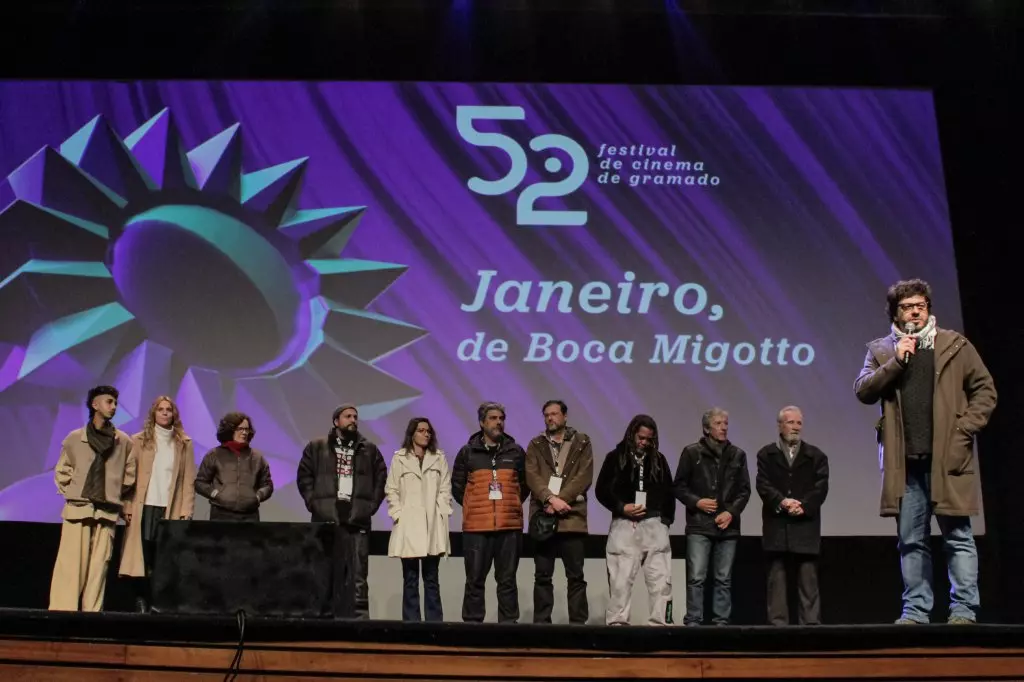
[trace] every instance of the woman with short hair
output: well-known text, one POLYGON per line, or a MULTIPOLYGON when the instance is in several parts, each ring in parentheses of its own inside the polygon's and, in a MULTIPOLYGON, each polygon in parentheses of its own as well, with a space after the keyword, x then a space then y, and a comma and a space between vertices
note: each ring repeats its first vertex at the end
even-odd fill
POLYGON ((250 447, 256 432, 251 418, 244 413, 232 412, 221 418, 216 437, 221 444, 206 453, 195 480, 195 492, 210 500, 210 521, 260 521, 259 508, 274 492, 269 465, 261 453, 250 447))

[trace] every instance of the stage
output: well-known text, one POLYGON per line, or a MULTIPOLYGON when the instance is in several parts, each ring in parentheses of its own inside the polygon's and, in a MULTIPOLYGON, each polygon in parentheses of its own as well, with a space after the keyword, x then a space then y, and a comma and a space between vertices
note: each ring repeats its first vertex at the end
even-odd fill
MULTIPOLYGON (((1019 523, 1024 441, 1020 322, 1007 308, 1018 283, 1000 279, 1020 267, 1015 231, 1000 229, 1019 208, 1014 144, 1021 127, 1018 3, 861 3, 848 0, 753 2, 562 0, 503 2, 416 0, 251 6, 214 0, 208 3, 29 3, 5 22, 8 78, 1 95, 0 215, 4 283, 0 424, 6 425, 0 491, 0 680, 606 680, 727 679, 1024 680, 1024 625, 997 624, 1024 620, 1024 524, 1019 523), (560 396, 571 402, 570 424, 590 434, 601 457, 618 439, 631 413, 652 412, 673 470, 680 447, 698 436, 698 417, 713 402, 727 407, 750 467, 782 404, 805 405, 808 440, 827 447, 833 484, 824 511, 820 586, 825 627, 767 628, 759 496, 746 508, 733 573, 733 626, 720 628, 417 624, 388 621, 401 612, 401 566, 387 555, 390 520, 379 516, 370 537, 371 621, 130 613, 133 591, 117 574, 124 526, 118 527, 103 614, 45 612, 61 528, 53 472, 64 434, 84 423, 81 401, 90 385, 109 381, 120 385, 125 429, 141 430, 148 400, 172 394, 194 443, 212 446, 218 418, 238 408, 255 415, 278 488, 262 509, 266 522, 306 520, 293 478, 305 441, 324 435, 334 405, 356 400, 386 455, 398 447, 407 418, 428 413, 451 457, 473 429, 478 402, 497 397, 509 407, 509 432, 524 440, 541 429, 540 401, 560 396), (884 286, 911 275, 931 281, 940 325, 964 331, 997 381, 1000 407, 978 439, 976 478, 984 490, 984 535, 977 527, 982 626, 894 626, 903 589, 894 520, 878 518, 877 409, 857 404, 851 389, 868 340, 883 333, 884 286), (704 165, 717 184, 651 184, 630 168, 634 154, 607 156, 633 142, 672 149, 663 162, 704 165), (478 104, 523 111, 521 120, 458 118, 478 104), (539 215, 584 216, 586 224, 533 225, 539 215), (531 140, 571 143, 584 154, 530 147, 531 140), (510 182, 528 157, 521 183, 496 195, 499 175, 510 182), (476 304, 477 282, 489 271, 496 280, 476 304), (505 140, 517 158, 481 143, 505 140), (339 230, 324 244, 318 225, 339 230)), ((585 566, 592 619, 600 622, 607 596, 605 512, 592 502, 585 566)), ((457 620, 465 582, 460 516, 440 578, 446 616, 457 620)), ((224 580, 278 598, 268 552, 250 572, 223 571, 224 580)), ((935 619, 946 619, 949 592, 941 541, 932 536, 935 619)), ((676 619, 686 602, 682 516, 672 526, 676 619)), ((533 545, 526 536, 518 578, 523 622, 532 620, 533 545)), ((562 565, 556 569, 556 621, 566 614, 562 565)), ((645 585, 638 579, 635 604, 642 619, 645 585)), ((314 593, 310 581, 294 580, 295 591, 314 593)))
POLYGON ((125 680, 225 679, 252 680, 574 680, 759 679, 1018 680, 1024 677, 1024 626, 983 625, 880 626, 647 628, 639 627, 431 624, 254 618, 245 619, 241 646, 239 619, 231 617, 199 618, 163 615, 52 613, 44 611, 0 609, 0 676, 5 680, 125 680), (231 667, 240 649, 242 655, 234 672, 231 667))

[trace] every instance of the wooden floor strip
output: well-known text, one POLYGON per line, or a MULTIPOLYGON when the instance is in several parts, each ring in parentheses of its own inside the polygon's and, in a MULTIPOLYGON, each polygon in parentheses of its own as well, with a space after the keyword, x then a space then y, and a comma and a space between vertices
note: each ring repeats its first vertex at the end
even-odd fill
MULTIPOLYGON (((340 642, 332 643, 261 643, 244 649, 239 680, 293 681, 302 680, 408 680, 529 682, 536 680, 673 680, 706 679, 809 680, 843 678, 903 680, 1024 680, 1024 649, 991 649, 968 647, 956 649, 924 648, 815 653, 799 652, 748 652, 738 655, 719 652, 661 652, 612 655, 594 651, 567 650, 489 649, 485 651, 431 646, 340 642)), ((188 680, 222 679, 236 654, 234 643, 177 645, 66 641, 62 642, 0 638, 0 680, 115 680, 122 681, 183 679, 188 680)))

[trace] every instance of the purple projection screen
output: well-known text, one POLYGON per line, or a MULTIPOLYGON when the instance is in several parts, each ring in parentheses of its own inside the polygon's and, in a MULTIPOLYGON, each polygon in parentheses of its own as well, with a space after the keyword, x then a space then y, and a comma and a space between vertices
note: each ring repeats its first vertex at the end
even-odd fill
MULTIPOLYGON (((877 517, 879 477, 874 429, 878 408, 859 405, 851 389, 869 340, 887 333, 884 291, 896 279, 917 276, 931 281, 939 325, 960 329, 960 303, 932 94, 889 90, 598 85, 238 82, 75 82, 0 82, 0 427, 0 519, 57 522, 62 504, 51 478, 62 437, 85 422, 84 394, 91 385, 110 382, 122 390, 118 426, 138 432, 152 399, 163 393, 176 397, 199 459, 212 445, 219 416, 235 408, 251 414, 258 432, 253 445, 269 456, 277 491, 263 509, 263 520, 308 519, 293 482, 304 442, 329 432, 331 412, 341 401, 360 404, 362 428, 390 459, 411 416, 429 416, 450 461, 476 428, 475 407, 485 399, 507 405, 507 431, 523 444, 542 430, 541 404, 552 397, 568 402, 570 424, 592 435, 598 467, 635 413, 650 413, 659 423, 662 448, 674 469, 682 448, 700 437, 700 414, 713 405, 730 411, 730 439, 746 451, 752 472, 756 450, 775 439, 778 408, 792 403, 803 407, 806 438, 830 455, 832 487, 823 515, 826 534, 890 534, 893 522, 877 517)), ((745 533, 760 534, 760 504, 755 494, 744 516, 745 533)), ((607 533, 609 514, 591 498, 590 532, 607 533)), ((391 527, 383 508, 374 528, 391 527)))

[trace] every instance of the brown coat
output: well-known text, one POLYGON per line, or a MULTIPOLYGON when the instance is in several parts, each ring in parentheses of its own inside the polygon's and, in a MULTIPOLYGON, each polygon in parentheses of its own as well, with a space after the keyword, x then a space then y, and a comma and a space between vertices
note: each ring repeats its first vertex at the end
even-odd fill
MULTIPOLYGON (((933 407, 933 435, 931 497, 937 515, 966 516, 979 514, 979 491, 974 460, 974 441, 977 434, 986 425, 998 400, 992 378, 973 345, 956 331, 939 329, 934 342, 935 372, 933 407)), ((898 515, 906 484, 904 441, 899 380, 904 370, 895 355, 895 337, 891 335, 870 342, 863 366, 854 387, 858 399, 865 404, 881 403, 881 417, 877 426, 882 483, 880 513, 883 517, 898 515)))
POLYGON ((261 504, 270 498, 274 489, 269 464, 259 451, 251 448, 238 455, 228 448, 222 445, 209 451, 205 456, 196 474, 194 484, 195 492, 210 500, 211 507, 219 507, 233 512, 246 513, 256 512, 261 504))
MULTIPOLYGON (((69 433, 62 443, 60 456, 55 467, 55 482, 60 493, 68 502, 85 506, 89 503, 82 495, 86 477, 96 455, 88 443, 85 426, 69 433)), ((105 497, 107 502, 120 509, 135 483, 136 473, 136 458, 131 439, 126 432, 116 429, 114 451, 105 464, 105 497)))
MULTIPOLYGON (((581 432, 573 432, 562 470, 562 484, 558 497, 570 505, 572 509, 564 516, 559 517, 557 532, 588 532, 586 494, 593 482, 593 458, 592 443, 588 436, 581 432)), ((554 461, 546 436, 542 434, 531 440, 526 450, 526 480, 531 493, 530 516, 542 510, 545 501, 552 495, 549 485, 550 478, 554 475, 554 461)))
MULTIPOLYGON (((137 475, 135 488, 126 501, 132 520, 127 526, 122 553, 119 576, 145 577, 145 570, 142 543, 142 515, 153 470, 156 450, 155 442, 143 445, 143 433, 132 435, 133 452, 137 453, 137 475)), ((169 494, 170 505, 166 508, 164 518, 172 520, 190 519, 193 514, 195 493, 193 484, 196 474, 192 439, 187 436, 183 441, 175 440, 174 473, 169 494)))

